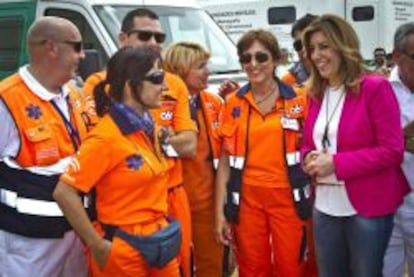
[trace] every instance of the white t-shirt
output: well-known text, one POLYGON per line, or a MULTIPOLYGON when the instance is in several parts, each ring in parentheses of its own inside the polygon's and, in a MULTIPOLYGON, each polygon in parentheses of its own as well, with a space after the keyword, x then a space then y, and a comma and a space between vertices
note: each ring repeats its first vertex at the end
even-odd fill
MULTIPOLYGON (((313 133, 313 138, 317 151, 323 151, 322 141, 327 124, 328 126, 328 134, 329 145, 326 146, 329 153, 334 154, 337 152, 337 136, 339 123, 345 100, 345 90, 344 85, 336 89, 330 88, 328 87, 325 92, 320 111, 316 121, 313 133)), ((324 213, 333 216, 351 216, 357 214, 350 201, 346 192, 345 183, 343 180, 338 180, 334 172, 330 175, 322 178, 317 177, 316 182, 319 183, 330 184, 328 185, 318 185, 316 189, 315 208, 324 213)))

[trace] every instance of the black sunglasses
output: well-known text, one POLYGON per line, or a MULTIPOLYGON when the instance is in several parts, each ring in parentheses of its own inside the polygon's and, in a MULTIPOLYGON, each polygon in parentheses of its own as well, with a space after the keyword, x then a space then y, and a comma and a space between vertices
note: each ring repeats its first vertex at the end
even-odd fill
POLYGON ((412 54, 410 54, 404 50, 404 51, 401 52, 412 60, 414 61, 414 53, 412 54))
POLYGON ((128 32, 128 36, 132 34, 136 33, 139 40, 143 41, 145 42, 150 40, 152 36, 153 37, 154 37, 156 42, 158 43, 162 43, 164 42, 166 38, 166 33, 148 31, 144 30, 132 30, 128 32))
POLYGON ((240 63, 245 64, 251 63, 253 56, 258 63, 263 63, 269 60, 269 56, 267 53, 261 52, 259 51, 252 55, 251 53, 243 53, 239 58, 240 63))
POLYGON ((293 48, 294 48, 296 52, 300 52, 303 48, 303 45, 301 40, 295 40, 293 43, 293 48))
POLYGON ((145 80, 150 82, 155 85, 161 85, 164 81, 165 74, 164 71, 157 71, 155 72, 145 76, 144 79, 145 80))
MULTIPOLYGON (((57 43, 60 43, 67 44, 72 46, 75 52, 80 53, 83 49, 83 42, 81 41, 73 41, 66 40, 62 41, 57 41, 57 43)), ((38 42, 36 43, 41 44, 45 44, 48 40, 49 39, 45 39, 38 42)))
POLYGON ((61 43, 67 44, 72 46, 75 52, 80 53, 83 49, 83 42, 81 41, 61 41, 61 43))

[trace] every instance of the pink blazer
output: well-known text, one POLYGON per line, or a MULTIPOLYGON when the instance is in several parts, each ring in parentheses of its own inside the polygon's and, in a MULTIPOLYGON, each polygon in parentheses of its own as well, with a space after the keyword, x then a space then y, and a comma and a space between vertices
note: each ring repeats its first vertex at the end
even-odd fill
MULTIPOLYGON (((348 195, 353 206, 360 215, 369 217, 378 216, 394 213, 402 201, 405 194, 410 190, 400 166, 403 159, 404 146, 403 135, 401 128, 399 107, 391 86, 387 80, 379 76, 373 75, 365 75, 362 80, 359 95, 347 91, 338 129, 337 152, 334 156, 335 172, 338 178, 345 181, 348 195)), ((304 126, 304 136, 301 150, 302 156, 315 148, 313 140, 313 130, 322 102, 310 98, 308 114, 304 126)))

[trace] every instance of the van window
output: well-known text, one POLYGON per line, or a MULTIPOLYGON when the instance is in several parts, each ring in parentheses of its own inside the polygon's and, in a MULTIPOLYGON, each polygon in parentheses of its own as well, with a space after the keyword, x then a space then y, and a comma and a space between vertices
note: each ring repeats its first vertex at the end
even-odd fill
POLYGON ((360 21, 370 21, 374 19, 374 7, 372 6, 361 6, 359 7, 354 7, 352 10, 352 17, 353 21, 357 22, 360 21))
POLYGON ((0 71, 16 71, 19 65, 19 54, 22 50, 22 32, 24 25, 24 18, 20 16, 15 16, 11 17, 6 17, 0 18, 0 71))
POLYGON ((75 24, 81 33, 85 51, 86 50, 91 49, 96 49, 100 56, 100 60, 101 60, 100 64, 106 64, 108 59, 108 58, 102 46, 97 37, 90 26, 87 21, 82 14, 71 10, 63 9, 48 9, 45 14, 51 16, 57 16, 65 18, 69 20, 75 24))
POLYGON ((273 25, 287 24, 291 24, 295 22, 296 18, 296 8, 293 6, 286 6, 284 7, 272 7, 268 9, 268 24, 273 25))

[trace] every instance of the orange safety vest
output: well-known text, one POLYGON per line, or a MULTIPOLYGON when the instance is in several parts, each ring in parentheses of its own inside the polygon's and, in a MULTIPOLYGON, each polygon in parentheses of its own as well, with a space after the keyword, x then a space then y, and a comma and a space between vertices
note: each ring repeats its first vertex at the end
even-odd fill
POLYGON ((52 103, 43 100, 30 91, 18 74, 16 74, 3 82, 2 86, 0 86, 0 97, 8 108, 15 122, 20 135, 20 149, 15 159, 22 167, 39 166, 44 166, 56 163, 63 158, 74 154, 77 150, 81 140, 86 134, 86 128, 82 117, 83 109, 80 96, 78 92, 74 90, 70 90, 68 97, 68 104, 70 112, 70 120, 73 130, 69 131, 61 114, 52 103))
POLYGON ((218 119, 220 110, 222 103, 222 99, 215 95, 211 93, 203 90, 200 94, 200 103, 202 115, 208 134, 207 137, 209 141, 210 148, 212 156, 212 160, 213 168, 216 170, 218 166, 219 159, 221 154, 221 141, 218 134, 218 119))
MULTIPOLYGON (((278 81, 279 85, 280 97, 284 99, 284 115, 282 118, 283 134, 283 141, 286 165, 290 185, 296 210, 299 217, 304 220, 308 219, 311 213, 310 184, 310 177, 304 173, 301 167, 299 153, 302 125, 306 109, 306 97, 298 97, 294 90, 285 83, 278 81)), ((237 224, 240 205, 240 200, 243 169, 246 163, 247 145, 248 147, 246 130, 249 130, 249 109, 251 108, 244 96, 250 89, 250 83, 241 88, 234 94, 227 96, 225 105, 232 111, 232 116, 236 121, 235 125, 239 125, 245 124, 245 128, 235 128, 234 133, 231 137, 230 141, 226 141, 226 150, 229 156, 230 170, 230 178, 227 187, 227 200, 225 206, 225 215, 228 221, 237 224)), ((223 134, 230 130, 220 129, 223 134)))
POLYGON ((60 174, 72 155, 77 151, 82 139, 86 134, 86 128, 82 118, 83 111, 79 94, 71 89, 68 98, 68 105, 70 112, 70 121, 64 118, 63 114, 52 101, 44 101, 32 92, 17 73, 0 83, 0 97, 11 114, 20 137, 20 147, 18 153, 13 158, 17 165, 17 169, 3 157, 4 161, 0 162, 0 229, 30 237, 42 237, 46 238, 61 237, 66 231, 71 229, 58 206, 53 200, 52 195, 60 174), (47 171, 53 172, 48 175, 47 171))

